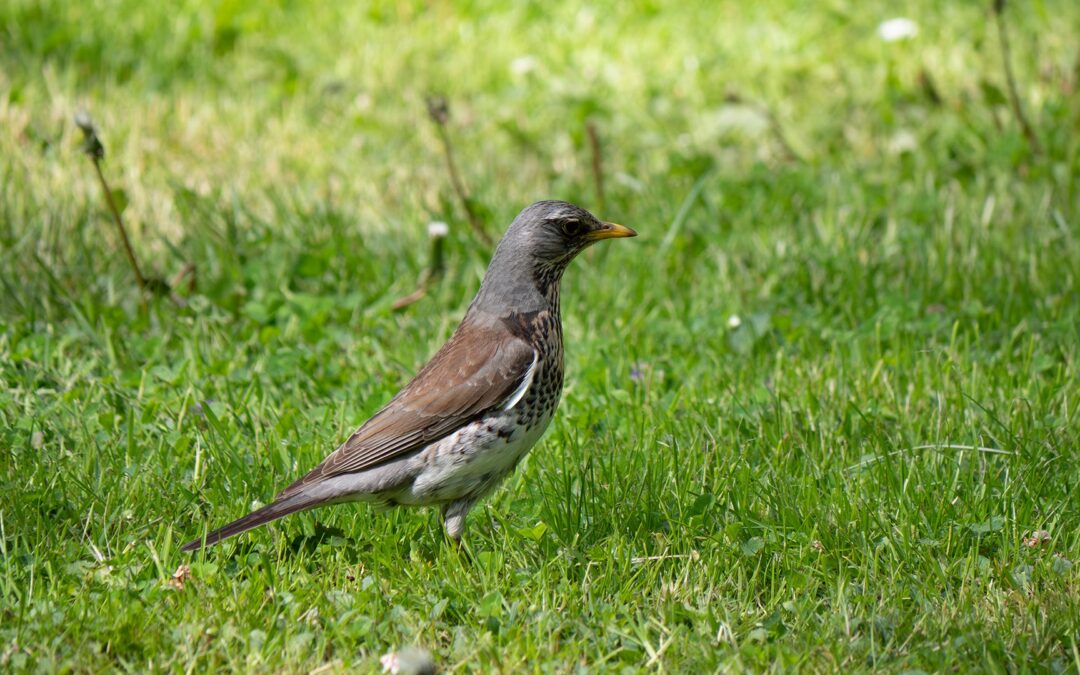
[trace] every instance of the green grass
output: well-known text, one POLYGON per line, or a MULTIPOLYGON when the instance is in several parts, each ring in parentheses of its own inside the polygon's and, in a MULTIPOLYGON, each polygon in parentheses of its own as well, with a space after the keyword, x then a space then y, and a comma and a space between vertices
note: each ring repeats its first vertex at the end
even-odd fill
POLYGON ((8 0, 0 9, 0 670, 376 670, 380 654, 419 644, 449 671, 828 670, 1055 672, 1080 670, 1080 157, 1080 10, 1069 0, 1011 2, 1007 11, 1020 93, 1046 152, 1031 154, 1004 99, 1000 54, 986 3, 916 3, 904 10, 921 25, 915 40, 885 44, 875 28, 894 13, 885 3, 620 3, 584 12, 568 1, 501 9, 497 3, 289 3, 8 0), (515 475, 468 519, 466 557, 445 541, 435 512, 337 506, 293 517, 191 557, 177 545, 267 499, 317 461, 396 391, 451 332, 477 287, 489 254, 457 209, 423 97, 433 90, 448 95, 457 160, 492 235, 534 199, 565 198, 639 230, 640 238, 596 247, 576 262, 563 284, 568 386, 552 429, 515 475), (70 118, 80 105, 94 113, 107 148, 106 167, 145 267, 163 277, 194 261, 199 283, 183 310, 162 299, 141 303, 70 118), (448 220, 447 274, 427 298, 400 313, 389 304, 411 291, 426 262, 425 223, 448 220), (585 122, 592 120, 602 137, 607 192, 602 204, 592 182, 585 122), (791 160, 755 104, 771 107, 799 161, 791 160), (180 564, 192 567, 182 590, 168 582, 180 564), (1035 547, 1024 543, 1038 529, 1051 537, 1035 547))

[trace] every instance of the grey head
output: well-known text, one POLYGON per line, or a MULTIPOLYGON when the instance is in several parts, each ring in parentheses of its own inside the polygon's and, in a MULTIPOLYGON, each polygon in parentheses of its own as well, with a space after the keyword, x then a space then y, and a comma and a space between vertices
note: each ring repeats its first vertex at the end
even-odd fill
POLYGON ((496 249, 471 309, 505 317, 511 311, 528 312, 547 308, 558 301, 558 288, 563 272, 576 255, 595 242, 605 239, 636 236, 636 231, 624 226, 601 221, 584 209, 566 202, 550 200, 537 202, 523 209, 513 221, 496 249))

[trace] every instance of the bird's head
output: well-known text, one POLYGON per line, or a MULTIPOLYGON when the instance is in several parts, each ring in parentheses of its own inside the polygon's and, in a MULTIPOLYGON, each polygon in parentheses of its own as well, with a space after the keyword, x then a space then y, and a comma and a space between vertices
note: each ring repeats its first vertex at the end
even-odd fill
POLYGON ((636 232, 626 226, 601 221, 587 211, 570 203, 559 201, 541 201, 528 206, 518 214, 497 247, 481 287, 481 296, 494 300, 515 298, 520 303, 533 293, 550 298, 567 266, 577 254, 595 242, 606 239, 636 236, 636 232))
POLYGON ((529 257, 542 266, 565 266, 581 251, 595 242, 605 239, 636 236, 636 232, 624 226, 600 221, 588 211, 572 204, 560 201, 541 201, 528 206, 515 218, 501 244, 508 244, 529 257))
POLYGON ((588 211, 572 204, 560 201, 540 201, 527 207, 515 218, 497 249, 495 258, 512 257, 522 262, 528 261, 531 267, 555 267, 564 268, 581 251, 595 242, 605 239, 636 236, 636 231, 624 226, 600 221, 588 211))

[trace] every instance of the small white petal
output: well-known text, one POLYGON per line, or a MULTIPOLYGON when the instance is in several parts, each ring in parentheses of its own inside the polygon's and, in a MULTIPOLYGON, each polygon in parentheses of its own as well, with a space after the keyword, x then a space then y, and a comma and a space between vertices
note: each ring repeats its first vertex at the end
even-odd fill
POLYGON ((380 659, 381 664, 383 668, 383 672, 388 672, 393 675, 397 675, 399 671, 398 657, 396 652, 392 652, 382 656, 380 659))
POLYGON ((433 221, 428 224, 427 229, 428 236, 432 238, 448 236, 449 231, 449 227, 447 223, 442 221, 433 221))
POLYGON ((888 148, 891 153, 898 155, 907 152, 915 152, 918 148, 918 140, 914 133, 905 129, 901 129, 890 138, 888 144, 888 148))
POLYGON ((883 21, 878 28, 878 34, 885 42, 892 42, 915 37, 918 33, 918 25, 912 20, 907 18, 900 17, 883 21))
POLYGON ((510 70, 513 75, 518 76, 523 76, 533 71, 537 68, 538 62, 536 58, 532 56, 522 56, 512 60, 510 64, 510 70))
POLYGON ((434 673, 438 670, 433 657, 428 650, 420 647, 407 647, 397 652, 391 652, 381 657, 380 661, 383 667, 383 672, 388 672, 394 675, 418 675, 430 673, 434 673))
POLYGON ((740 326, 742 322, 740 317, 737 315, 731 315, 728 320, 727 324, 729 328, 736 328, 740 326))

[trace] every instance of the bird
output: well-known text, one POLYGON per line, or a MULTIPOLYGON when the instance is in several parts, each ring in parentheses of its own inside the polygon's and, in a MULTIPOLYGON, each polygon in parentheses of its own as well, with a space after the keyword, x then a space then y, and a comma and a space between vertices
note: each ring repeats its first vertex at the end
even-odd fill
POLYGON ((446 535, 460 546, 467 512, 501 483, 538 441, 553 418, 561 396, 564 377, 564 358, 560 303, 560 281, 570 262, 585 248, 604 239, 634 237, 637 233, 627 226, 601 221, 585 209, 563 201, 550 200, 533 203, 518 214, 496 247, 476 295, 452 336, 406 386, 318 465, 279 493, 270 503, 181 547, 192 552, 291 514, 326 505, 348 502, 366 502, 381 506, 439 506, 446 535))

